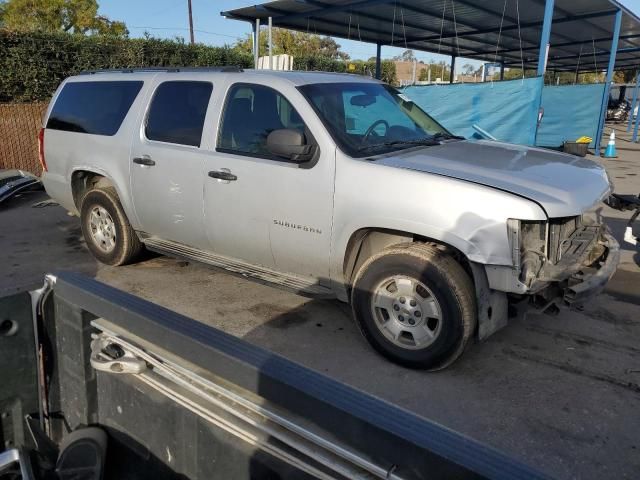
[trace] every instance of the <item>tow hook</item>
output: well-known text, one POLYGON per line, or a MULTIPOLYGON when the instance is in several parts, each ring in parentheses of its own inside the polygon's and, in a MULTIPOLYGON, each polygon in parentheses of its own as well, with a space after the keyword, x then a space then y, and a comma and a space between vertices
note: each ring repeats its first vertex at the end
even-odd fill
POLYGON ((638 245, 639 241, 637 237, 633 233, 633 224, 640 214, 640 193, 638 196, 630 195, 623 195, 613 193, 604 203, 613 209, 621 211, 632 211, 634 212, 626 226, 624 237, 624 241, 633 245, 638 245))

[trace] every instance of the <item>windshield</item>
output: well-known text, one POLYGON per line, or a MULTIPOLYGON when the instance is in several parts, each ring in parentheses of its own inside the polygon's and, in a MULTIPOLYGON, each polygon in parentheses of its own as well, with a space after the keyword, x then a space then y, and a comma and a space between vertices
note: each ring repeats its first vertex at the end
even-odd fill
POLYGON ((311 84, 300 87, 301 92, 306 96, 341 149, 352 157, 359 157, 390 152, 418 145, 432 145, 439 144, 439 139, 456 138, 403 94, 388 85, 375 83, 325 83, 323 84, 311 84))

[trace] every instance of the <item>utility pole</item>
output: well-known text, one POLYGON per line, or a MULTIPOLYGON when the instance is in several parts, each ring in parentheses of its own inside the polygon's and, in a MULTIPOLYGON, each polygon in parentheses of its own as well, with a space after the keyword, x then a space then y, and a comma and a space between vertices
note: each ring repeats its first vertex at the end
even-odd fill
POLYGON ((188 2, 188 11, 189 21, 190 39, 190 43, 193 44, 195 43, 194 34, 193 24, 192 7, 192 2, 191 0, 187 0, 188 2))

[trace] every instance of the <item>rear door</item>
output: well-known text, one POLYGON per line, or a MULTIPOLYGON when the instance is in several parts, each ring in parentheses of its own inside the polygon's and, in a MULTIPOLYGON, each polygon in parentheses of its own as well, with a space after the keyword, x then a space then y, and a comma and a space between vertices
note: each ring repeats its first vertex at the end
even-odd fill
POLYGON ((207 247, 203 221, 202 201, 203 185, 203 165, 208 155, 200 148, 209 105, 214 86, 212 82, 201 75, 194 74, 190 76, 181 75, 179 80, 172 80, 167 74, 156 77, 150 102, 140 122, 140 129, 134 135, 131 152, 131 187, 135 210, 143 231, 157 237, 201 248, 207 247))

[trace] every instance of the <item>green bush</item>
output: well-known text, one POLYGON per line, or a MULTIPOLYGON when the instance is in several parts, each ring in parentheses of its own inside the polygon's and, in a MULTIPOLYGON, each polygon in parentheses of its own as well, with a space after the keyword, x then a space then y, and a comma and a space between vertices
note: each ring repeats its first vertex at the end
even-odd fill
MULTIPOLYGON (((214 66, 235 65, 250 69, 253 64, 253 55, 228 47, 213 47, 200 44, 192 45, 177 40, 147 39, 130 39, 105 36, 91 36, 63 33, 43 33, 39 32, 19 33, 0 30, 0 102, 27 102, 48 100, 64 78, 89 70, 143 67, 198 66, 214 66)), ((294 70, 345 72, 373 76, 375 72, 375 61, 346 61, 318 56, 294 57, 294 70)), ((388 83, 396 84, 396 72, 394 62, 382 61, 382 79, 388 83)))
MULTIPOLYGON (((306 56, 302 57, 294 57, 294 69, 306 71, 321 71, 358 74, 373 77, 375 74, 375 61, 349 60, 340 60, 315 56, 306 56), (348 68, 353 64, 353 69, 348 68)), ((389 60, 382 60, 382 66, 381 79, 387 83, 392 84, 397 84, 395 63, 389 60)))
POLYGON ((247 68, 253 65, 253 57, 228 47, 211 47, 200 44, 192 45, 180 41, 155 39, 128 39, 105 36, 88 36, 63 33, 19 33, 0 30, 0 102, 28 102, 49 99, 54 91, 64 78, 88 70, 141 67, 186 66, 212 66, 235 65, 247 68))
POLYGON ((347 65, 344 60, 332 59, 332 58, 316 56, 302 56, 298 57, 294 57, 293 64, 293 70, 310 71, 341 72, 345 72, 347 68, 347 65))

